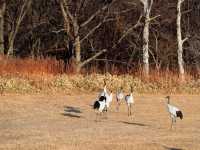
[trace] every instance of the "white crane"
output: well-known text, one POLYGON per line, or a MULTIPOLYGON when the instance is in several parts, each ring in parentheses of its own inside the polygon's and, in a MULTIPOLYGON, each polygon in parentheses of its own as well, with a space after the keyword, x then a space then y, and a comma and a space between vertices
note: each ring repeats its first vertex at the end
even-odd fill
POLYGON ((94 102, 93 109, 96 110, 97 110, 96 115, 98 115, 98 112, 100 116, 105 110, 106 108, 106 101, 107 101, 105 96, 101 96, 99 99, 94 102))
POLYGON ((127 104, 128 110, 128 116, 131 116, 132 114, 131 110, 132 108, 133 103, 134 105, 133 93, 133 89, 131 85, 131 93, 130 94, 125 96, 125 100, 127 104))
POLYGON ((110 106, 111 103, 113 98, 113 94, 111 90, 110 95, 107 90, 106 82, 104 79, 104 86, 103 90, 99 93, 98 98, 102 97, 100 96, 105 96, 106 98, 106 106, 105 110, 107 111, 110 106))
POLYGON ((121 102, 124 98, 123 87, 119 87, 121 88, 118 90, 116 94, 117 106, 117 111, 119 111, 119 109, 121 102))
POLYGON ((176 122, 176 118, 179 117, 181 119, 183 119, 183 115, 182 111, 178 108, 170 104, 170 96, 167 96, 166 99, 167 99, 167 103, 166 103, 168 111, 172 120, 171 125, 171 130, 174 122, 175 124, 176 122))

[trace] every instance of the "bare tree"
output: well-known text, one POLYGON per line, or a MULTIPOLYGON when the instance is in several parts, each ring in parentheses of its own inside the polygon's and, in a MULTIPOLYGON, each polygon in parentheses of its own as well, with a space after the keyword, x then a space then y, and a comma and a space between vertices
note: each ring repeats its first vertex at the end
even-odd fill
POLYGON ((78 22, 79 17, 78 13, 86 1, 84 0, 79 1, 81 2, 75 2, 76 4, 76 10, 74 11, 70 11, 69 6, 69 1, 67 0, 61 0, 60 3, 60 5, 64 20, 65 24, 65 29, 67 33, 70 38, 73 38, 74 41, 75 57, 76 71, 79 72, 82 67, 97 57, 108 50, 105 49, 101 50, 93 56, 83 61, 81 58, 81 42, 83 42, 89 36, 94 33, 94 31, 98 29, 103 23, 108 21, 107 18, 107 16, 104 16, 104 18, 84 36, 81 39, 80 34, 80 29, 83 28, 87 27, 92 20, 101 13, 106 11, 111 4, 107 4, 102 7, 92 14, 91 16, 81 23, 78 22))
POLYGON ((185 79, 185 75, 184 77, 185 72, 184 67, 183 52, 183 43, 188 39, 187 37, 184 39, 182 39, 181 28, 181 4, 185 1, 183 0, 178 0, 177 5, 177 21, 176 19, 177 23, 177 37, 178 47, 177 51, 178 55, 178 60, 179 72, 181 80, 182 81, 186 80, 185 79))
POLYGON ((14 22, 13 25, 9 34, 9 46, 8 50, 7 55, 8 56, 13 54, 14 46, 14 42, 17 34, 19 30, 20 25, 26 15, 26 14, 29 9, 31 5, 32 0, 23 0, 23 3, 20 9, 20 10, 19 14, 16 14, 17 16, 15 24, 14 22))
POLYGON ((143 72, 146 77, 150 76, 149 75, 149 30, 150 18, 150 14, 153 2, 153 0, 150 0, 150 2, 149 4, 149 0, 139 0, 143 3, 144 11, 143 10, 144 14, 145 20, 143 32, 143 72))
POLYGON ((4 52, 4 17, 6 5, 6 2, 4 1, 0 1, 0 54, 3 54, 4 52))

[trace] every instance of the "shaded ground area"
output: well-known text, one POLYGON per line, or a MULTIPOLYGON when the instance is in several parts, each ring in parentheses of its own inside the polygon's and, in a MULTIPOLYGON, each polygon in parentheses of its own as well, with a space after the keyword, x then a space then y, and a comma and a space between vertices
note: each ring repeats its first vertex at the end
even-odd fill
POLYGON ((178 120, 176 127, 172 130, 170 130, 170 119, 166 110, 163 96, 139 95, 135 96, 136 103, 133 109, 134 115, 133 117, 128 117, 125 103, 124 102, 120 108, 120 112, 116 112, 116 104, 115 99, 112 103, 111 108, 108 113, 106 118, 102 117, 100 121, 96 121, 96 116, 91 106, 97 94, 94 93, 90 95, 79 95, 73 94, 69 96, 67 95, 55 95, 57 96, 45 95, 6 95, 0 97, 0 150, 27 150, 31 149, 36 150, 70 150, 74 149, 81 150, 114 150, 127 150, 140 149, 144 150, 148 149, 157 150, 177 150, 200 149, 200 96, 172 96, 172 103, 182 108, 184 115, 183 121, 178 120))

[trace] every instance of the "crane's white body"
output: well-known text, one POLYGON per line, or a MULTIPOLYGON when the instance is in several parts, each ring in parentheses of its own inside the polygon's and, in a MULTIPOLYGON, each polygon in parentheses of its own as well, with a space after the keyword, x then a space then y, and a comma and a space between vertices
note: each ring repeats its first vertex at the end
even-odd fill
POLYGON ((111 104, 113 96, 112 91, 109 96, 108 92, 105 96, 106 96, 106 107, 109 108, 110 106, 110 102, 111 104))
POLYGON ((98 101, 100 104, 100 106, 98 110, 99 112, 103 112, 103 110, 104 110, 106 106, 106 102, 104 101, 98 101))
POLYGON ((134 104, 133 94, 131 92, 131 94, 126 96, 125 99, 126 102, 128 106, 131 106, 129 105, 134 104))
POLYGON ((120 101, 124 99, 124 95, 122 91, 118 91, 116 95, 117 102, 118 101, 120 101))
POLYGON ((124 98, 123 88, 122 87, 117 91, 116 95, 117 105, 116 109, 117 109, 118 112, 119 110, 119 109, 121 102, 124 98))
POLYGON ((133 94, 132 93, 132 89, 130 95, 126 95, 125 98, 126 103, 128 108, 128 116, 131 116, 132 114, 131 107, 132 109, 132 104, 134 104, 133 94))
POLYGON ((177 115, 177 113, 176 112, 181 110, 176 107, 172 105, 168 104, 167 103, 167 108, 169 113, 171 117, 171 118, 176 119, 177 115))
POLYGON ((104 88, 99 94, 98 98, 102 97, 100 96, 105 96, 106 97, 106 101, 105 106, 107 111, 107 108, 109 108, 113 98, 113 95, 111 91, 110 96, 107 91, 106 85, 105 84, 104 88))

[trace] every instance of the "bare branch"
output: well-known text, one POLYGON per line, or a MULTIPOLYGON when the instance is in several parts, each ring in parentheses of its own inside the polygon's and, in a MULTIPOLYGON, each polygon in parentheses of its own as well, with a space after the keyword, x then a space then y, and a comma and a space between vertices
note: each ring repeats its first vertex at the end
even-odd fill
POLYGON ((87 33, 88 34, 84 36, 80 41, 81 44, 85 39, 86 39, 99 28, 102 24, 106 22, 113 21, 113 19, 105 19, 107 18, 106 16, 102 22, 98 22, 100 23, 98 24, 92 29, 87 33))
POLYGON ((120 12, 113 12, 113 14, 118 15, 129 12, 130 11, 135 10, 135 8, 131 8, 129 9, 123 10, 120 12))
POLYGON ((186 0, 181 0, 180 4, 181 3, 182 3, 186 0))
POLYGON ((191 9, 185 11, 184 12, 183 10, 182 15, 184 15, 191 12, 193 10, 191 9))
POLYGON ((148 0, 140 0, 140 1, 143 5, 144 9, 143 13, 144 11, 144 14, 146 14, 148 7, 148 0))
POLYGON ((65 9, 64 9, 71 20, 74 21, 74 18, 70 11, 69 12, 68 6, 66 0, 61 0, 60 2, 63 6, 65 9))
POLYGON ((94 59, 107 51, 107 49, 104 49, 100 51, 93 56, 82 62, 79 67, 82 67, 91 61, 94 60, 94 59))
POLYGON ((148 7, 148 12, 149 14, 152 8, 153 2, 153 1, 154 0, 151 0, 150 5, 148 7))
POLYGON ((80 25, 80 27, 84 27, 88 24, 99 14, 103 11, 107 9, 108 7, 108 5, 106 5, 100 9, 92 15, 84 22, 80 25))
POLYGON ((149 22, 156 19, 157 18, 161 16, 162 15, 158 15, 156 16, 155 16, 151 18, 149 18, 148 22, 149 20, 149 22))
POLYGON ((64 29, 59 29, 61 30, 50 31, 57 34, 63 31, 67 31, 64 29))
POLYGON ((104 11, 113 4, 116 0, 112 1, 113 2, 109 5, 105 5, 101 8, 98 10, 92 15, 84 22, 80 25, 80 27, 84 27, 88 24, 99 14, 104 11))
POLYGON ((60 6, 62 13, 62 14, 64 18, 65 24, 66 22, 66 28, 68 34, 69 32, 70 28, 68 16, 65 10, 64 6, 64 2, 61 0, 60 2, 60 6))
POLYGON ((182 40, 182 44, 188 40, 188 37, 187 37, 182 40))
POLYGON ((132 33, 132 29, 133 30, 142 24, 140 23, 142 22, 140 22, 142 18, 142 16, 141 14, 136 24, 128 29, 121 37, 115 45, 114 44, 112 48, 114 48, 128 35, 131 31, 132 33))

